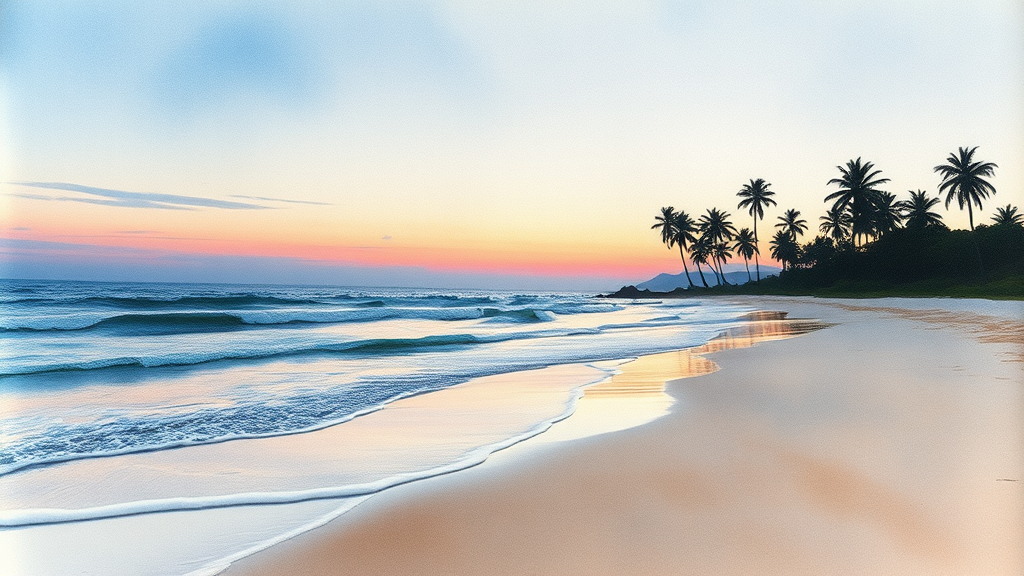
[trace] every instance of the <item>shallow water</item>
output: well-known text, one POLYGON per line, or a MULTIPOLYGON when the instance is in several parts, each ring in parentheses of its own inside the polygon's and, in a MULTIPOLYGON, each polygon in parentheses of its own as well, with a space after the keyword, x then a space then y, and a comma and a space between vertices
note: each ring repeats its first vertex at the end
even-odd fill
MULTIPOLYGON (((0 573, 79 573, 103 574, 176 574, 215 568, 220 560, 321 522, 386 486, 473 465, 495 450, 542 432, 572 411, 584 388, 609 379, 622 358, 701 345, 724 331, 743 325, 750 307, 695 301, 640 302, 597 300, 585 294, 537 294, 247 286, 112 284, 6 281, 0 284, 0 521, 0 573)), ((637 424, 665 409, 663 405, 633 417, 637 424)))

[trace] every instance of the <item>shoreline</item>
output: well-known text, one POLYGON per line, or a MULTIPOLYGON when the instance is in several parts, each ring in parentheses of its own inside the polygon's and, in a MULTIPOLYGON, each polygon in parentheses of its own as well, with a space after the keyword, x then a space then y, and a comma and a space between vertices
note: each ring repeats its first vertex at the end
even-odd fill
POLYGON ((448 476, 471 469, 501 466, 507 462, 530 458, 532 454, 544 451, 546 447, 613 433, 647 424, 667 414, 675 400, 664 392, 669 382, 704 375, 718 370, 718 366, 703 356, 717 350, 749 347, 758 342, 797 336, 826 326, 807 319, 786 319, 786 313, 757 311, 743 317, 745 324, 725 331, 707 343, 679 350, 641 355, 637 357, 591 363, 564 365, 504 374, 499 377, 519 380, 544 371, 602 366, 606 370, 613 364, 615 373, 601 380, 576 388, 576 396, 563 413, 526 433, 510 439, 499 446, 486 446, 479 449, 487 454, 472 462, 461 462, 441 472, 428 471, 419 476, 352 499, 340 508, 303 526, 191 572, 188 576, 203 576, 222 573, 235 563, 336 520, 368 499, 400 486, 448 476))
MULTIPOLYGON (((1024 465, 1020 441, 1004 435, 1022 425, 1018 364, 1000 357, 1016 352, 1019 323, 1001 327, 955 326, 940 318, 938 331, 920 325, 936 319, 900 317, 892 310, 839 308, 809 299, 742 298, 736 300, 838 323, 838 327, 743 351, 710 351, 722 371, 667 385, 676 402, 666 416, 637 428, 541 447, 533 440, 528 454, 513 447, 473 469, 388 490, 326 525, 236 562, 224 574, 309 573, 594 573, 651 572, 733 573, 757 566, 761 572, 802 570, 860 573, 897 568, 905 573, 968 572, 986 562, 984 573, 1017 573, 1024 564, 1020 523, 1024 500, 1020 482, 1024 465), (849 397, 832 400, 838 423, 822 418, 822 406, 796 404, 797 414, 786 414, 786 384, 771 363, 802 363, 799 381, 822 376, 822 353, 842 344, 863 346, 857 359, 863 360, 902 348, 915 354, 903 366, 886 356, 873 383, 851 378, 856 362, 833 388, 849 397), (961 344, 982 378, 978 399, 957 391, 958 372, 944 369, 937 385, 905 375, 908 362, 918 369, 949 363, 951 343, 961 344), (937 413, 921 414, 913 405, 880 404, 853 382, 886 396, 886 383, 932 401, 937 413), (833 436, 831 443, 816 442, 777 430, 804 426, 833 436), (941 416, 962 415, 975 427, 951 438, 941 416), (994 434, 997 448, 945 449, 935 435, 961 446, 994 434), (1003 471, 982 483, 970 473, 968 462, 1003 471), (726 383, 776 402, 745 404, 726 383), (912 436, 914 452, 875 429, 912 436), (636 531, 633 546, 623 546, 623 517, 636 531), (867 425, 881 405, 893 412, 888 420, 867 425), (955 493, 967 476, 979 486, 967 496, 955 493), (978 427, 981 414, 995 411, 995 425, 978 427), (666 546, 665 533, 692 535, 666 546), (929 433, 915 432, 906 420, 924 423, 929 433), (887 348, 863 332, 883 333, 887 348), (985 539, 972 532, 986 523, 985 539), (877 453, 864 451, 863 444, 876 445, 877 453), (946 452, 947 458, 922 458, 946 452)), ((795 391, 822 401, 812 387, 795 391)))

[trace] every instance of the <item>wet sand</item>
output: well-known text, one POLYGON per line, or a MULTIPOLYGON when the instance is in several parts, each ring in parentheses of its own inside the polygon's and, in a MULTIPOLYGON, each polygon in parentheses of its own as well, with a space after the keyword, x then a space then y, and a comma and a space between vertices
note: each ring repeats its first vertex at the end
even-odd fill
MULTIPOLYGON (((553 441, 560 427, 497 455, 480 467, 384 491, 332 523, 234 564, 228 574, 1022 574, 1024 565, 1024 306, 1004 304, 995 315, 957 310, 952 301, 922 301, 910 310, 888 302, 745 299, 763 309, 789 311, 791 317, 817 319, 833 325, 791 339, 782 334, 733 333, 700 349, 633 366, 643 382, 635 391, 691 371, 696 377, 672 380, 664 391, 676 399, 668 415, 640 427, 575 440, 553 441)), ((781 326, 770 318, 758 326, 781 326)))

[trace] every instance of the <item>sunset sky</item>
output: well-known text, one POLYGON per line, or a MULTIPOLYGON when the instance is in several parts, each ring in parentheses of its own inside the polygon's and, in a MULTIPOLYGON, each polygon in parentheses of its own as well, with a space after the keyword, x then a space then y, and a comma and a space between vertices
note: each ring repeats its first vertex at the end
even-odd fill
MULTIPOLYGON (((736 207, 736 191, 752 177, 770 181, 780 204, 758 228, 768 231, 784 208, 798 208, 815 229, 837 165, 859 156, 872 161, 893 181, 885 188, 903 199, 912 188, 935 192, 940 179, 931 170, 959 146, 979 146, 978 157, 999 164, 993 183, 998 191, 975 221, 986 222, 997 206, 1024 203, 1024 5, 1018 0, 990 1, 654 2, 193 2, 6 2, 0 12, 0 277, 114 280, 207 281, 548 289, 608 289, 681 269, 677 252, 666 250, 650 227, 661 206, 672 205, 696 215, 713 205, 728 210, 739 227, 752 224, 736 207)), ((967 227, 967 216, 954 206, 942 215, 952 227, 967 227)))

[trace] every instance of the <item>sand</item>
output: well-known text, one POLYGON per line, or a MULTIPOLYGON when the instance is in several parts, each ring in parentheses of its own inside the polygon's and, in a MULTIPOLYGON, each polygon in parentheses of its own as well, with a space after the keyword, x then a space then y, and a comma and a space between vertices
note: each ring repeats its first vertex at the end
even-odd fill
MULTIPOLYGON (((493 457, 480 467, 384 491, 328 525, 235 563, 226 574, 987 574, 1024 574, 1024 305, 998 305, 992 314, 982 306, 937 300, 913 302, 746 299, 759 307, 834 324, 794 338, 762 341, 750 348, 722 344, 686 354, 702 375, 670 381, 664 390, 676 400, 664 417, 627 430, 561 442, 528 441, 493 457)), ((680 376, 667 368, 666 380, 680 376)))

